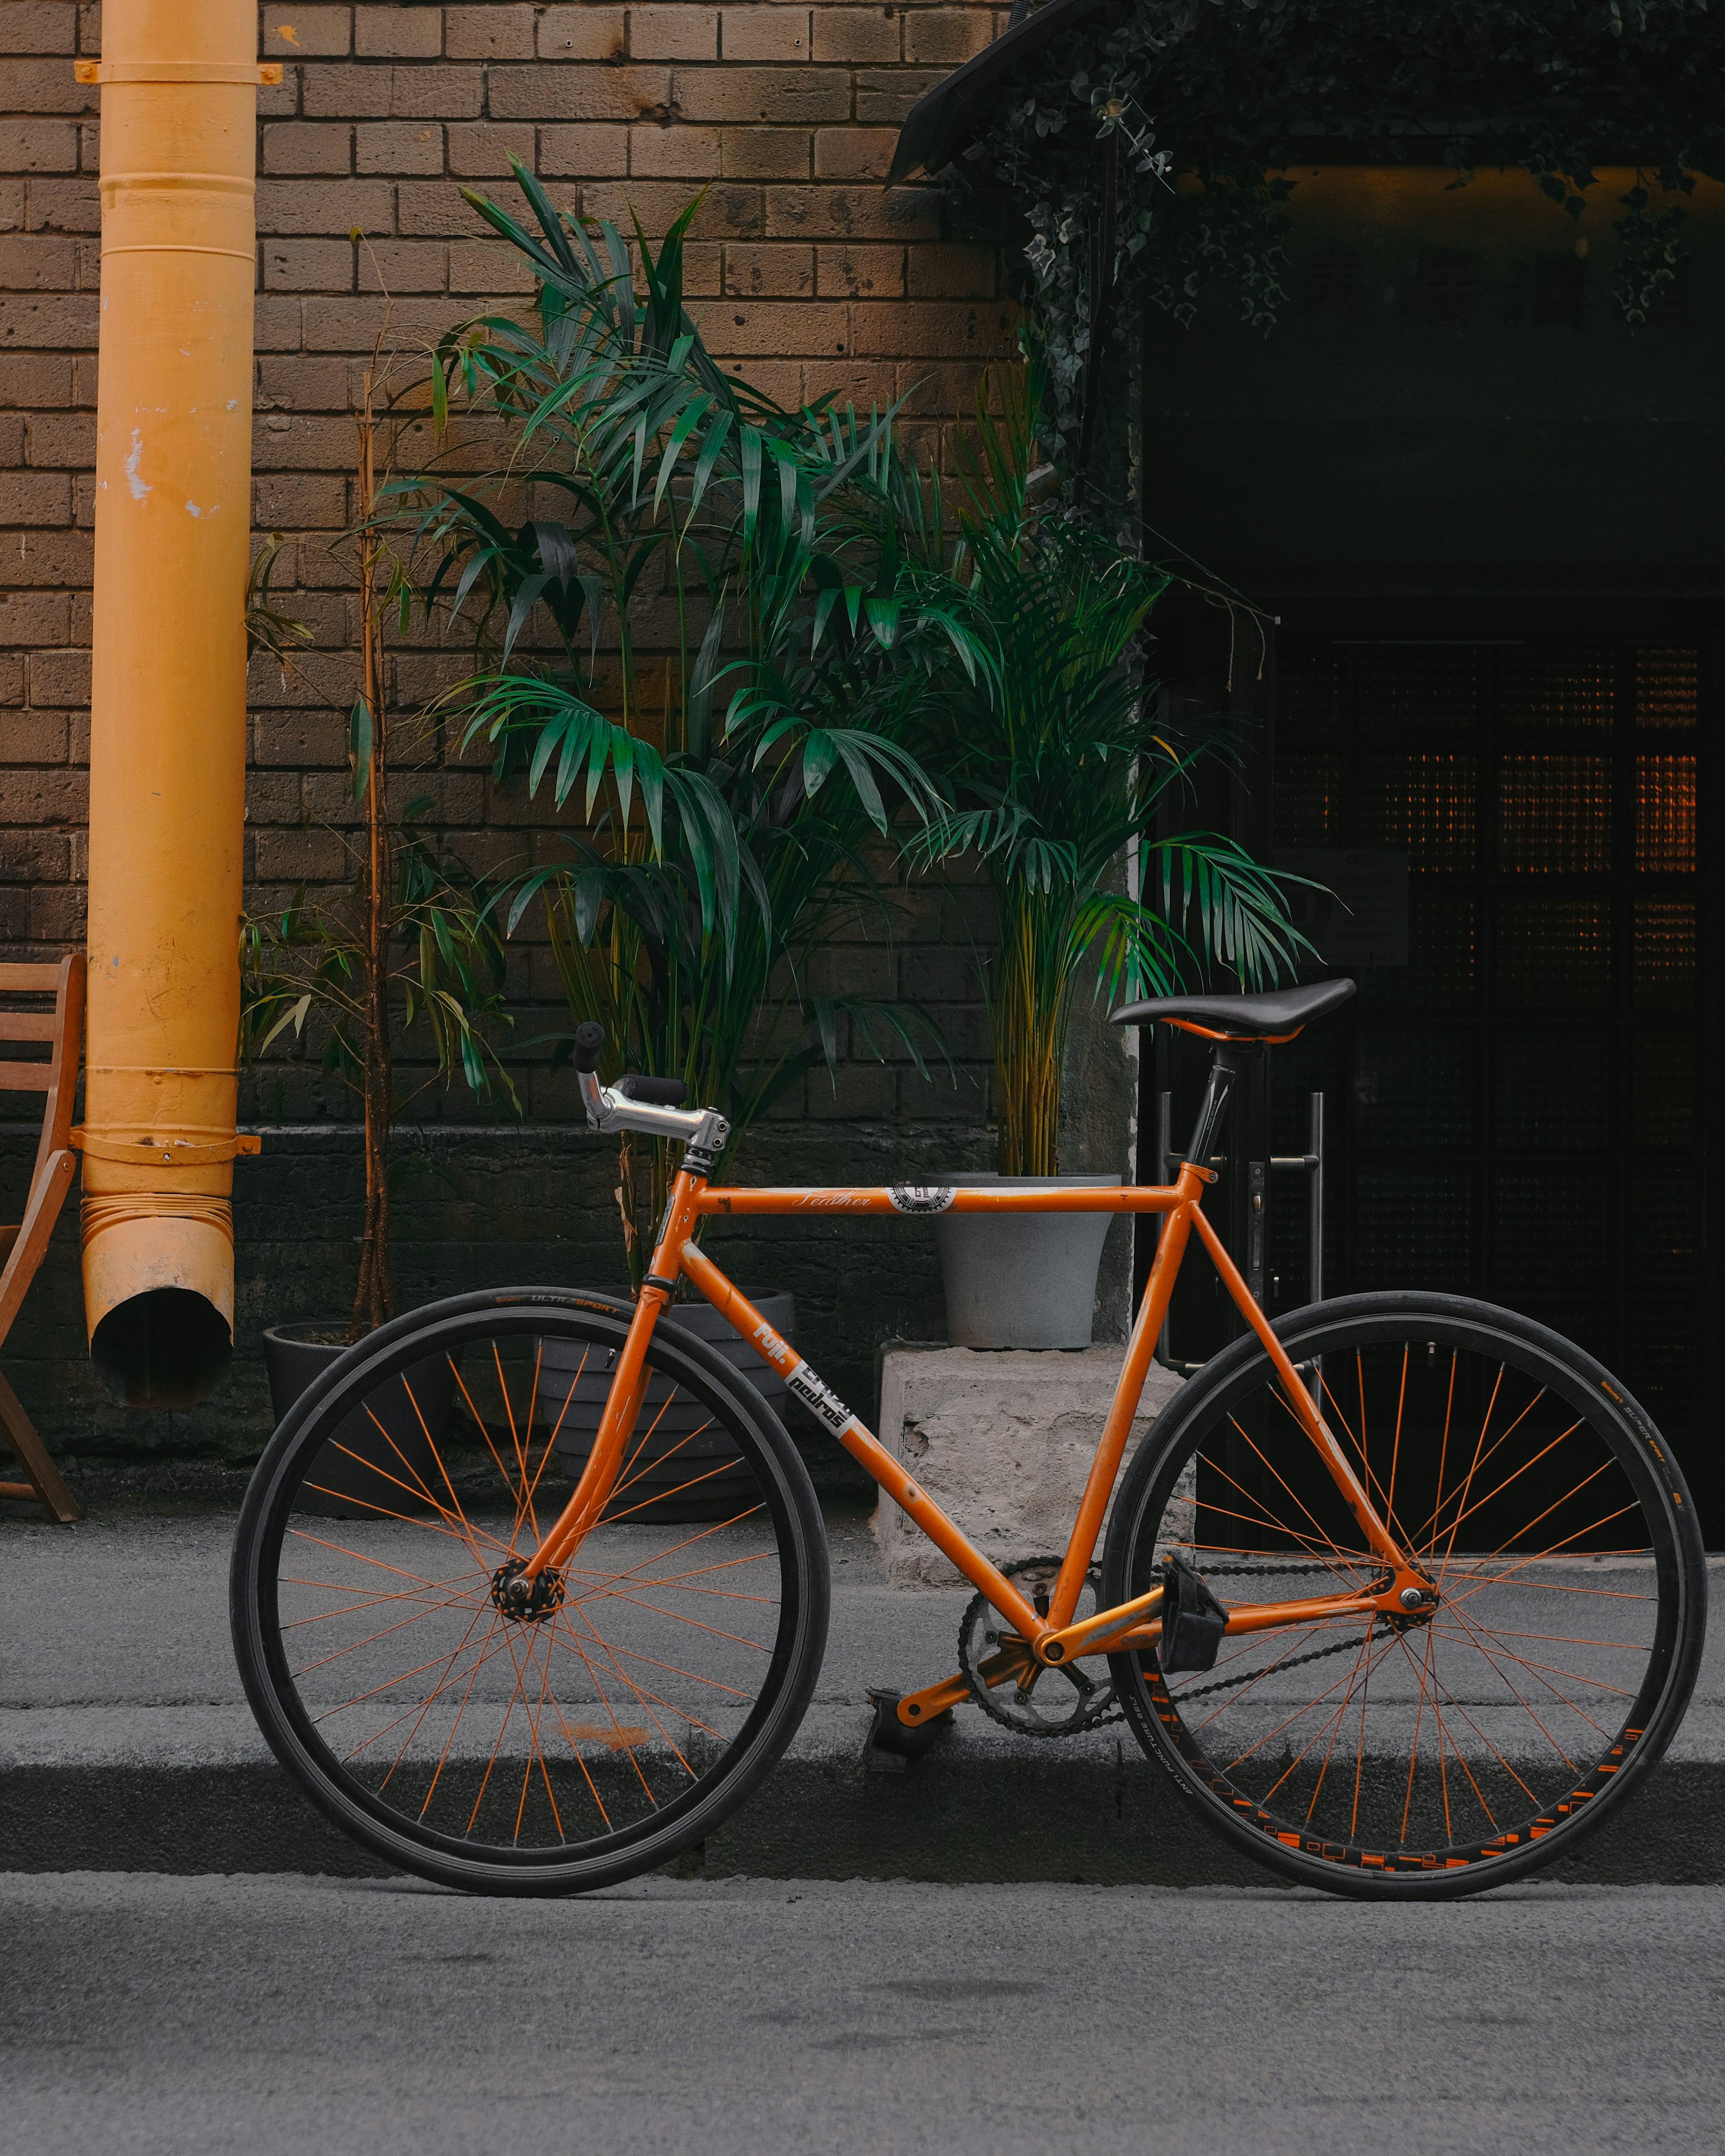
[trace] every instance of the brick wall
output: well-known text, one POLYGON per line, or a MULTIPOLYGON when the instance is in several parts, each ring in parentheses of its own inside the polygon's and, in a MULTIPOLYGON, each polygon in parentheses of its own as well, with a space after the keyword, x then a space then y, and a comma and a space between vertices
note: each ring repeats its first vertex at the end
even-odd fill
MULTIPOLYGON (((906 396, 918 450, 937 456, 984 363, 1013 350, 1013 323, 988 232, 952 229, 935 190, 880 184, 908 105, 996 33, 1004 12, 986 4, 934 6, 407 4, 264 8, 259 50, 285 63, 283 85, 259 92, 254 524, 288 532, 275 601, 318 633, 303 685, 253 665, 248 861, 255 900, 341 873, 346 749, 341 723, 311 691, 348 699, 349 572, 331 546, 353 512, 349 469, 357 375, 379 332, 405 352, 489 306, 522 307, 529 281, 460 198, 462 185, 511 195, 511 154, 534 167, 562 206, 658 231, 704 187, 688 259, 692 303, 714 353, 787 403, 836 390, 865 406, 906 396)), ((97 292, 99 90, 73 80, 72 58, 100 53, 100 8, 63 0, 0 0, 0 949, 45 957, 81 937, 97 292)), ((957 1088, 860 1062, 785 1103, 757 1173, 839 1173, 820 1127, 839 1116, 865 1118, 871 1150, 986 1158, 984 1034, 964 957, 963 901, 924 894, 908 906, 893 948, 834 954, 830 979, 918 997, 937 1010, 965 1067, 957 1088)), ((543 845, 543 814, 451 756, 434 752, 438 814, 452 843, 477 867, 543 845)), ((878 1332, 930 1329, 928 1278, 912 1271, 890 1286, 832 1287, 827 1350, 860 1378, 878 1332)), ((69 1373, 79 1348, 70 1223, 44 1289, 59 1315, 38 1342, 94 1424, 116 1429, 69 1373)), ((300 1255, 310 1280, 343 1277, 350 1264, 340 1177, 316 1183, 300 1255)), ((352 1111, 302 1064, 252 1096, 253 1109, 298 1123, 341 1124, 352 1111)), ((393 654, 394 690, 405 706, 447 677, 449 654, 411 645, 393 654)), ((567 1123, 575 1108, 567 1083, 538 1073, 527 1088, 535 1121, 567 1123)), ((511 961, 515 993, 553 999, 555 985, 526 932, 511 961)), ((263 1278, 249 1305, 245 1168, 238 1191, 244 1308, 276 1316, 263 1278)), ((588 1221, 570 1263, 593 1273, 597 1223, 588 1221)), ((427 1293, 447 1276, 408 1252, 403 1264, 427 1293)), ((428 1113, 470 1116, 464 1096, 432 1096, 428 1113)), ((240 1421, 259 1415, 254 1371, 240 1386, 240 1421)), ((276 1245, 269 1279, 298 1270, 276 1245)), ((202 1443, 196 1417, 176 1442, 202 1443)), ((572 1163, 588 1142, 566 1132, 572 1163)))

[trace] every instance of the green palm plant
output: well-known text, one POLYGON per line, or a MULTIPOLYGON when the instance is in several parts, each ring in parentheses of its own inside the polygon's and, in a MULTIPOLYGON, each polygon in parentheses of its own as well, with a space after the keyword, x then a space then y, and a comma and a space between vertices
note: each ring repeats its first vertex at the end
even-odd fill
MULTIPOLYGON (((570 813, 558 857, 516 881, 506 919, 511 932, 535 901, 542 904, 572 1024, 598 1019, 608 1040, 608 1078, 624 1067, 677 1079, 729 1117, 732 1148, 789 1088, 853 1043, 879 1056, 896 1044, 922 1072, 939 1037, 912 1009, 881 1000, 814 992, 815 955, 866 916, 891 927, 876 865, 901 819, 922 826, 948 808, 906 744, 932 731, 926 705, 950 676, 972 680, 992 663, 967 595, 901 544, 909 502, 926 521, 930 503, 897 454, 892 412, 861 418, 825 404, 788 413, 718 370, 682 303, 682 249, 693 203, 655 249, 635 230, 642 303, 628 245, 608 223, 593 234, 556 210, 531 174, 516 168, 536 231, 477 195, 471 203, 531 263, 540 280, 538 331, 488 317, 450 336, 439 353, 438 412, 492 406, 511 424, 511 462, 486 483, 420 476, 410 505, 427 607, 471 608, 484 668, 457 691, 465 734, 570 813), (494 503, 501 485, 528 480, 555 491, 564 513, 506 524, 494 503), (670 649, 644 657, 636 623, 651 609, 670 627, 670 649)), ((630 1272, 638 1282, 670 1169, 666 1147, 624 1142, 619 1188, 630 1272)))
POLYGON ((998 938, 983 982, 994 1052, 999 1169, 1004 1174, 1050 1175, 1056 1171, 1063 1062, 1076 983, 1093 966, 1098 997, 1172 993, 1212 960, 1249 988, 1291 970, 1303 940, 1290 923, 1276 879, 1226 838, 1208 830, 1158 836, 1159 812, 1177 798, 1197 762, 1224 747, 1214 732, 1178 743, 1159 721, 1134 663, 1145 620, 1169 580, 1088 524, 1038 512, 1031 500, 1035 417, 1043 404, 1040 369, 1034 366, 999 378, 997 419, 984 382, 977 393, 975 444, 965 459, 958 546, 952 569, 994 645, 995 665, 986 674, 949 679, 947 694, 926 703, 935 721, 923 757, 952 786, 954 808, 932 819, 918 844, 925 857, 979 860, 993 901, 998 938))

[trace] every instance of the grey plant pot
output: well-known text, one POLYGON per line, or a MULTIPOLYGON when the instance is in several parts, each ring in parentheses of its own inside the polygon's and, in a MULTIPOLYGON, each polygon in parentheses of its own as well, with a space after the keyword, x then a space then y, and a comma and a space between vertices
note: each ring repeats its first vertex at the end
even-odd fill
MULTIPOLYGON (((448 1356, 438 1355, 416 1363, 346 1417, 308 1473, 302 1502, 306 1510, 372 1520, 393 1512, 418 1517, 434 1509, 429 1499, 415 1495, 418 1486, 448 1501, 434 1446, 442 1448, 451 1423, 456 1378, 448 1356)), ((338 1321, 281 1325, 267 1328, 263 1337, 273 1407, 277 1424, 311 1385, 351 1349, 323 1336, 344 1329, 338 1321)))
MULTIPOLYGON (((953 1345, 979 1348, 1079 1349, 1091 1346, 1098 1268, 1112 1214, 1089 1213, 998 1215, 943 1214, 934 1222, 946 1294, 948 1339, 953 1345)), ((1118 1187, 1119 1175, 1061 1175, 1051 1178, 1004 1177, 991 1173, 965 1171, 935 1179, 959 1187, 1022 1188, 1118 1187)))
MULTIPOLYGON (((741 1456, 727 1431, 663 1377, 652 1377, 620 1477, 630 1486, 607 1508, 614 1517, 624 1512, 631 1523, 721 1519, 736 1509, 734 1491, 739 1478, 724 1471, 741 1456)), ((592 1449, 610 1385, 615 1354, 596 1359, 574 1342, 547 1339, 542 1343, 536 1421, 554 1432, 560 1463, 572 1477, 578 1477, 592 1449)), ((788 1388, 783 1380, 710 1305, 698 1301, 676 1305, 659 1325, 674 1324, 712 1346, 782 1415, 788 1388)), ((787 1342, 793 1339, 795 1307, 793 1294, 745 1290, 762 1316, 787 1342)))

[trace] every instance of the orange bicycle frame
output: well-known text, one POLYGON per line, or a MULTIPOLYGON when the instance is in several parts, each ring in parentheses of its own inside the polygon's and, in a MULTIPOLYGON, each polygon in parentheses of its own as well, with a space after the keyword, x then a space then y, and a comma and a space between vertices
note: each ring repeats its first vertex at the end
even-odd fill
MULTIPOLYGON (((567 1561, 598 1517, 614 1484, 644 1391, 646 1358, 655 1326, 685 1278, 738 1332, 1012 1628, 1013 1636, 988 1675, 996 1683, 1034 1663, 1048 1666, 1086 1656, 1151 1646, 1159 1635, 1160 1589, 1075 1624, 1073 1620, 1182 1261, 1194 1229, 1233 1301, 1269 1355, 1289 1404, 1388 1576, 1367 1589, 1333 1595, 1233 1607, 1227 1622, 1230 1634, 1309 1625, 1324 1616, 1399 1611, 1402 1590, 1425 1586, 1424 1576, 1399 1546, 1201 1208, 1203 1189, 1214 1174, 1188 1161, 1172 1185, 1007 1190, 959 1188, 932 1194, 880 1187, 710 1188, 705 1175, 685 1166, 677 1176, 591 1453, 571 1498, 526 1563, 526 1576, 567 1561), (1046 1614, 1040 1614, 697 1245, 698 1224, 707 1217, 839 1213, 867 1218, 930 1211, 972 1213, 1099 1212, 1162 1214, 1166 1221, 1046 1614)), ((905 1698, 898 1711, 907 1723, 923 1720, 970 1696, 962 1675, 905 1698)))

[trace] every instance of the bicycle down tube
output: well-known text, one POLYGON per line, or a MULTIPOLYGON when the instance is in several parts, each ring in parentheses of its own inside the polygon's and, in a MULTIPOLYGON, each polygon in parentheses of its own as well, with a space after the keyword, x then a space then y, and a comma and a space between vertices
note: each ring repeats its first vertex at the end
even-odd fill
MULTIPOLYGON (((574 1491, 525 1565, 526 1578, 566 1561, 607 1502, 639 1411, 652 1330, 685 1276, 1017 1633, 1034 1660, 1045 1665, 1153 1644, 1160 1631, 1154 1614, 1161 1590, 1072 1623, 1193 1226, 1239 1311, 1265 1347, 1292 1410, 1389 1578, 1374 1588, 1324 1597, 1234 1607, 1227 1623, 1230 1634, 1312 1624, 1315 1617, 1394 1609, 1399 1593, 1424 1578, 1394 1538, 1201 1208, 1202 1190, 1214 1173, 1187 1162, 1172 1186, 1004 1192, 944 1186, 709 1188, 699 1167, 678 1173, 593 1445, 574 1491), (1161 1214, 1168 1218, 1046 1614, 1041 1616, 775 1330, 692 1239, 703 1217, 841 1212, 860 1217, 943 1213, 1092 1211, 1161 1214)), ((915 1696, 927 1712, 933 1694, 915 1696)))

